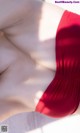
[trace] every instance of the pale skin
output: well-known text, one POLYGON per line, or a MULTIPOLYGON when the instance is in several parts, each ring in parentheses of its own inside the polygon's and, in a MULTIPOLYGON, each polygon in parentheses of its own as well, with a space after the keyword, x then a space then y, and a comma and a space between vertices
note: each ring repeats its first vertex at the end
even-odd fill
POLYGON ((41 96, 46 89, 49 84, 52 80, 54 78, 56 69, 55 50, 55 38, 58 25, 62 15, 64 11, 62 8, 57 7, 50 4, 44 3, 40 1, 34 0, 4 0, 0 0, 0 29, 1 33, 0 40, 0 72, 1 76, 0 85, 0 121, 4 120, 15 114, 21 113, 24 112, 35 111, 35 108, 41 96))

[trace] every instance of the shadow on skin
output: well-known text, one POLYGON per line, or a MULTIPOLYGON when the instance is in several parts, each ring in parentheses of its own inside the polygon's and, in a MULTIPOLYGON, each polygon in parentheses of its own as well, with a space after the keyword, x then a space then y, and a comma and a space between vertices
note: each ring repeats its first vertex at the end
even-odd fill
MULTIPOLYGON (((27 131, 30 131, 36 129, 34 128, 39 128, 45 125, 56 121, 56 120, 60 120, 59 119, 53 118, 48 117, 41 114, 34 112, 30 112, 32 113, 25 113, 26 118, 29 122, 29 120, 33 120, 34 122, 34 120, 38 122, 37 123, 33 123, 33 124, 33 126, 31 126, 32 123, 28 123, 30 124, 29 130, 28 128, 27 131), (33 115, 33 119, 32 117, 33 115), (39 120, 40 118, 40 122, 39 120)), ((72 34, 73 32, 76 33, 78 32, 75 32, 74 31, 79 30, 78 33, 79 31, 80 33, 79 27, 75 25, 75 26, 70 27, 66 29, 62 29, 62 30, 58 32, 58 36, 61 36, 59 37, 60 41, 61 39, 65 40, 65 38, 68 42, 70 40, 67 40, 73 38, 72 34), (72 35, 68 34, 68 32, 70 33, 70 31, 73 31, 71 34, 72 35), (64 33, 65 31, 65 35, 64 33), (67 35, 66 33, 67 31, 67 35)), ((62 52, 62 56, 64 54, 66 54, 66 55, 66 59, 70 59, 72 60, 74 56, 74 55, 72 56, 71 52, 72 51, 72 46, 75 46, 75 42, 74 40, 74 43, 71 44, 67 43, 67 45, 65 41, 64 43, 64 47, 61 46, 63 45, 60 45, 59 50, 63 51, 62 52), (68 51, 66 51, 67 53, 69 51, 69 53, 70 54, 67 54, 65 53, 64 49, 68 50, 68 51), (70 52, 69 49, 70 50, 71 50, 70 52)), ((66 91, 68 95, 70 90, 70 94, 72 92, 74 96, 73 98, 78 100, 80 96, 80 94, 79 96, 80 92, 79 89, 80 91, 79 87, 77 91, 76 87, 75 90, 76 93, 74 93, 74 89, 68 90, 66 88, 66 91)), ((76 113, 72 115, 75 115, 80 114, 80 111, 79 110, 75 112, 76 113)), ((67 94, 67 96, 68 104, 69 102, 69 97, 67 94)), ((64 73, 65 72, 67 71, 62 71, 62 68, 60 71, 64 73)), ((69 69, 68 65, 66 69, 68 72, 68 67, 69 69)), ((64 63, 66 62, 63 62, 63 68, 65 64, 64 63)), ((74 39, 75 40, 76 38, 75 39, 76 35, 75 34, 74 39)), ((79 39, 79 36, 77 36, 77 39, 79 39)), ((46 44, 47 42, 49 40, 46 40, 46 44)), ((59 94, 57 90, 57 95, 59 94)), ((73 87, 73 83, 72 81, 72 85, 73 87)), ((71 97, 73 95, 70 95, 70 96, 71 97)), ((9 118, 12 119, 13 117, 9 118)), ((62 59, 61 56, 60 59, 62 59)), ((78 45, 77 43, 76 45, 78 45)), ((75 49, 76 50, 76 46, 75 49)), ((76 51, 74 52, 76 53, 76 51)), ((13 116, 15 117, 17 116, 13 116)), ((71 69, 72 71, 72 68, 71 69)), ((20 115, 19 116, 20 118, 20 115)))
MULTIPOLYGON (((60 40, 60 42, 62 38, 64 42, 64 44, 63 48, 61 44, 58 48, 59 52, 62 52, 62 56, 61 55, 58 59, 60 60, 64 58, 61 57, 64 57, 64 54, 66 55, 66 62, 69 58, 71 62, 70 63, 72 62, 73 63, 74 54, 72 57, 72 47, 75 47, 74 52, 76 57, 76 61, 78 56, 79 56, 79 52, 80 51, 76 51, 76 46, 77 45, 78 47, 79 45, 78 40, 80 37, 79 38, 80 33, 79 35, 80 31, 80 27, 75 25, 71 27, 66 28, 68 29, 63 29, 60 31, 59 31, 57 36, 58 36, 60 40), (72 40, 73 38, 73 31, 74 33, 74 38, 73 42, 69 45, 68 46, 69 41, 68 38, 72 40), (64 53, 64 51, 65 50, 67 49, 67 51, 66 51, 68 54, 64 53), (76 45, 75 46, 76 41, 77 41, 77 43, 76 45), (77 37, 77 40, 76 39, 75 37, 77 37), (77 57, 76 55, 77 52, 77 57), (66 42, 65 40, 66 38, 66 42)), ((8 32, 6 27, 6 31, 5 29, 4 31, 6 35, 6 36, 10 42, 20 50, 24 52, 26 54, 25 48, 25 44, 26 46, 32 43, 34 43, 32 38, 30 41, 29 39, 29 42, 27 42, 24 44, 23 45, 23 40, 18 42, 16 46, 15 44, 16 44, 14 36, 12 40, 12 35, 15 33, 12 33, 9 31, 12 27, 13 29, 14 25, 10 27, 8 27, 9 30, 8 30, 8 32)), ((76 82, 76 87, 74 92, 74 88, 71 89, 69 90, 68 91, 66 85, 65 88, 66 94, 69 94, 66 98, 68 101, 69 104, 69 98, 71 98, 71 95, 70 95, 72 91, 73 98, 75 99, 71 99, 75 102, 74 103, 76 107, 75 101, 77 101, 79 105, 80 95, 80 90, 79 86, 77 87, 78 84, 76 82), (77 88, 79 89, 76 89, 77 88), (69 92, 70 90, 70 93, 69 92)), ((64 70, 65 63, 64 60, 62 60, 62 69, 58 71, 60 72, 64 72, 62 73, 65 74, 66 70, 67 72, 71 70, 72 71, 72 65, 70 69, 67 65, 67 68, 64 70)), ((33 22, 35 28, 35 25, 37 25, 37 29, 32 29, 34 30, 32 31, 36 30, 37 35, 38 35, 38 34, 39 28, 38 30, 39 25, 39 21, 35 21, 34 17, 33 19, 32 17, 30 21, 34 21, 33 22)), ((47 119, 45 122, 40 124, 39 127, 54 121, 54 120, 58 120, 56 119, 50 118, 52 119, 47 119)), ((80 64, 79 64, 77 69, 76 66, 77 68, 76 63, 74 63, 76 69, 75 70, 77 70, 77 74, 79 75, 79 69, 78 69, 80 64)), ((51 40, 47 40, 43 43, 48 43, 53 41, 56 39, 49 39, 51 40)), ((29 50, 28 48, 27 51, 30 50, 32 50, 29 52, 32 52, 33 48, 31 48, 31 44, 29 48, 28 46, 29 50)), ((41 42, 40 41, 38 37, 39 36, 37 36, 36 41, 37 39, 37 44, 41 42)), ((70 83, 72 85, 71 87, 73 86, 74 87, 73 81, 72 80, 72 84, 70 83)), ((28 28, 30 29, 24 29, 27 30, 31 29, 29 26, 28 28)), ((59 93, 57 90, 57 95, 59 95, 59 93)), ((17 28, 15 25, 16 31, 17 29, 17 28)), ((42 117, 43 118, 42 114, 40 117, 42 117)), ((75 78, 74 76, 74 80, 75 82, 75 78)), ((80 83, 80 81, 77 82, 80 83)), ((20 38, 22 37, 21 35, 20 38)), ((77 49, 78 50, 79 48, 79 47, 77 49)), ((38 129, 38 124, 37 127, 38 129)), ((19 32, 21 32, 20 30, 19 32)), ((74 73, 74 69, 73 71, 74 73)), ((15 112, 14 114, 16 114, 15 112)), ((41 6, 42 8, 42 5, 41 6)), ((40 8, 39 9, 40 11, 40 8)))
MULTIPOLYGON (((27 37, 29 37, 29 33, 31 33, 32 31, 33 35, 32 38, 35 37, 35 33, 34 35, 35 32, 38 36, 38 32, 39 28, 38 30, 39 24, 39 20, 41 19, 40 16, 36 16, 38 17, 37 19, 35 15, 35 17, 33 16, 31 17, 30 15, 30 19, 28 16, 28 20, 26 16, 25 15, 25 21, 26 19, 28 23, 30 22, 34 22, 31 24, 35 26, 29 27, 23 27, 24 32, 25 31, 28 30, 28 33, 25 37, 23 34, 23 37, 21 36, 20 35, 20 40, 21 38, 22 37, 22 40, 19 41, 17 44, 16 46, 16 44, 14 36, 15 34, 16 36, 17 32, 22 33, 22 30, 20 30, 20 26, 19 24, 23 23, 23 19, 20 20, 20 23, 15 24, 11 25, 4 29, 3 27, 2 31, 4 31, 4 34, 9 41, 10 42, 19 50, 27 55, 27 52, 25 51, 27 49, 28 52, 30 50, 31 53, 33 49, 34 49, 31 44, 34 43, 33 40, 34 39, 30 39, 29 42, 22 43, 24 42, 24 37, 29 38, 27 37), (15 29, 13 31, 13 33, 11 29, 15 29), (27 47, 28 44, 29 47, 27 47), (15 33, 16 31, 16 35, 15 33), (26 49, 25 48, 26 45, 26 49)), ((5 105, 7 102, 4 103, 4 100, 3 102, 4 106, 3 107, 2 103, 1 101, 1 106, 0 110, 2 115, 3 113, 3 118, 0 117, 2 120, 5 119, 6 119, 13 115, 20 113, 21 111, 20 110, 16 111, 15 112, 15 108, 14 110, 15 105, 20 108, 21 103, 17 102, 18 101, 13 101, 9 102, 9 103, 8 107, 7 105, 5 105)), ((37 35, 36 42, 36 44, 40 43, 40 41, 37 35)), ((41 8, 40 8, 36 11, 40 13, 40 12, 42 8, 42 5, 41 3, 40 7, 41 5, 41 8)), ((18 93, 18 89, 17 91, 16 89, 15 94, 18 93)), ((26 112, 27 111, 23 111, 21 112, 26 112)), ((10 90, 13 88, 9 88, 10 90)), ((8 97, 10 95, 9 93, 8 97)), ((50 39, 49 41, 51 41, 50 39)), ((35 8, 34 9, 35 11, 35 8)), ((12 92, 11 93, 12 95, 12 92)))

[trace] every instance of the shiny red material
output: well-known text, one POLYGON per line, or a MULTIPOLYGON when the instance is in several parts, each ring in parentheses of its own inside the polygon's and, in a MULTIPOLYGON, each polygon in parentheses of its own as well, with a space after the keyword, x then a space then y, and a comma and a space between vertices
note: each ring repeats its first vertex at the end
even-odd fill
POLYGON ((55 77, 47 88, 46 90, 40 99, 37 105, 36 110, 36 111, 52 117, 62 117, 68 115, 69 115, 75 112, 79 105, 80 97, 80 16, 74 13, 67 11, 65 11, 62 16, 57 30, 56 37, 56 67, 57 65, 55 77))

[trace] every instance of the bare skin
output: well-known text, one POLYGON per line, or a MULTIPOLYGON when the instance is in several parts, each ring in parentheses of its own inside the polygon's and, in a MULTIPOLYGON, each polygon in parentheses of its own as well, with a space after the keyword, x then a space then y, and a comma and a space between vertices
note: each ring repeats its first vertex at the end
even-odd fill
POLYGON ((9 117, 13 115, 18 113, 31 111, 35 111, 35 108, 41 96, 46 89, 49 84, 52 80, 54 78, 56 69, 55 50, 55 38, 58 25, 64 10, 53 5, 41 2, 39 2, 36 0, 4 0, 0 0, 0 28, 3 33, 5 34, 0 37, 0 63, 1 61, 0 70, 1 75, 0 86, 0 120, 4 120, 9 117))

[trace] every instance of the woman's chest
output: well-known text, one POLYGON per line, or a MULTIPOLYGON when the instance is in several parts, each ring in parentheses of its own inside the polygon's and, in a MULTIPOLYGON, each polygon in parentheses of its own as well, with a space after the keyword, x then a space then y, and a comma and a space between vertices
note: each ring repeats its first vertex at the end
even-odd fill
POLYGON ((43 66, 54 71, 56 70, 56 53, 55 38, 42 41, 39 38, 38 33, 37 35, 35 34, 30 34, 25 32, 20 34, 17 34, 13 32, 12 29, 8 32, 7 33, 6 37, 17 47, 23 52, 26 54, 30 55, 33 60, 42 66, 43 66), (12 31, 12 34, 13 35, 8 35, 11 34, 12 31))
MULTIPOLYGON (((8 40, 2 38, 2 41, 0 41, 0 50, 1 48, 0 57, 0 61, 2 62, 0 66, 0 70, 2 71, 6 69, 8 66, 8 73, 4 72, 4 75, 3 80, 5 80, 5 81, 3 87, 3 91, 5 92, 5 87, 6 85, 7 94, 12 96, 14 98, 19 98, 16 100, 20 100, 24 101, 24 99, 26 99, 25 101, 29 101, 29 104, 31 104, 31 107, 35 108, 36 105, 42 95, 47 88, 47 87, 51 82, 55 75, 55 72, 51 69, 49 69, 49 65, 44 64, 41 64, 40 60, 43 61, 45 61, 45 58, 41 57, 34 56, 34 59, 26 54, 26 56, 15 48, 15 47, 12 46, 13 44, 9 42, 8 41, 8 40), (40 61, 38 63, 37 59, 38 60, 40 61), (5 79, 5 75, 7 78, 5 79), (39 57, 41 59, 38 59, 39 57), (14 88, 15 85, 15 90, 14 88), (12 85, 12 89, 11 87, 12 85), (12 77, 9 77, 10 76, 12 77)), ((43 53, 45 52, 45 47, 43 51, 42 50, 43 48, 44 47, 40 48, 40 51, 34 49, 34 53, 35 52, 38 54, 38 52, 42 51, 43 53)), ((49 58, 47 54, 48 50, 47 49, 45 55, 46 59, 49 58)), ((41 56, 41 52, 39 55, 40 56, 41 56)), ((3 93, 4 96, 6 94, 4 93, 3 93)), ((52 61, 53 63, 53 60, 52 61)))

